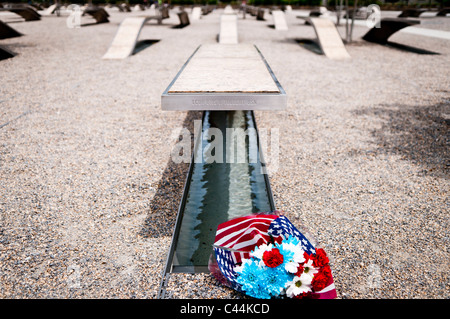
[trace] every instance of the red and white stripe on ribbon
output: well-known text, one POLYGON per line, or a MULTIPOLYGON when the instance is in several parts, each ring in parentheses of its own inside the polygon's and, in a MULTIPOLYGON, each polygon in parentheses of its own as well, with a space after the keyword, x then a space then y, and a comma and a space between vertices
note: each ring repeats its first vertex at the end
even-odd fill
POLYGON ((232 250, 234 262, 237 264, 241 262, 242 258, 249 258, 249 252, 256 248, 254 247, 269 243, 270 237, 268 233, 269 227, 273 220, 279 217, 278 215, 268 214, 259 214, 257 215, 253 215, 235 218, 219 225, 216 235, 214 244, 232 250))

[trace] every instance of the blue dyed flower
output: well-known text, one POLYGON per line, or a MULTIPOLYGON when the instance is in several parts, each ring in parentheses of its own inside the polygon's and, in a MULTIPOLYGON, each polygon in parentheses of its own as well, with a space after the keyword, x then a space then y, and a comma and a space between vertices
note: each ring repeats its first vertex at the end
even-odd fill
POLYGON ((249 260, 245 260, 242 266, 235 268, 237 275, 236 282, 240 284, 242 290, 246 292, 246 294, 252 297, 260 299, 270 299, 271 295, 267 292, 266 285, 264 278, 264 274, 267 270, 260 267, 259 262, 252 259, 247 259, 249 260))
POLYGON ((291 235, 284 239, 282 243, 289 245, 300 246, 301 244, 301 243, 297 236, 291 235))
POLYGON ((277 267, 275 268, 266 268, 263 275, 263 279, 265 287, 264 287, 269 295, 275 297, 280 295, 283 291, 287 283, 291 281, 294 276, 288 273, 281 267, 277 267))

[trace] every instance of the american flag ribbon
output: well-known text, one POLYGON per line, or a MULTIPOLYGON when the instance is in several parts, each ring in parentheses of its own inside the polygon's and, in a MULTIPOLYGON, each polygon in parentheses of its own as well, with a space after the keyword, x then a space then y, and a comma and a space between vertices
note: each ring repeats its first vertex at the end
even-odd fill
POLYGON ((216 234, 214 245, 216 247, 228 248, 231 254, 234 264, 239 264, 242 260, 242 258, 249 258, 249 252, 254 250, 255 246, 261 245, 270 241, 270 237, 269 228, 271 224, 279 216, 270 214, 259 214, 235 218, 219 225, 216 234))
MULTIPOLYGON (((210 270, 216 278, 224 284, 238 291, 241 291, 239 284, 236 281, 236 273, 233 268, 242 262, 243 259, 250 258, 250 252, 258 246, 272 242, 280 242, 290 236, 294 236, 299 239, 303 250, 309 254, 315 254, 315 248, 303 234, 283 215, 280 216, 279 212, 264 213, 235 218, 219 225, 217 231, 213 247, 216 263, 210 263, 210 270)), ((332 279, 322 291, 316 293, 318 298, 334 298, 336 293, 332 279)))

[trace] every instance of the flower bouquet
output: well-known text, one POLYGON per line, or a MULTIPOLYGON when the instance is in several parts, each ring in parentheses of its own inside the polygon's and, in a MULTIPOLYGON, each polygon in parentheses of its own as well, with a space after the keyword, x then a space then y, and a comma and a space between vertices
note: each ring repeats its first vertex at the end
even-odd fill
POLYGON ((213 254, 209 264, 209 270, 221 283, 254 298, 266 299, 275 298, 298 298, 331 299, 337 297, 328 258, 324 250, 320 248, 315 248, 297 228, 284 216, 277 212, 267 214, 263 213, 236 218, 219 225, 216 234, 213 254))

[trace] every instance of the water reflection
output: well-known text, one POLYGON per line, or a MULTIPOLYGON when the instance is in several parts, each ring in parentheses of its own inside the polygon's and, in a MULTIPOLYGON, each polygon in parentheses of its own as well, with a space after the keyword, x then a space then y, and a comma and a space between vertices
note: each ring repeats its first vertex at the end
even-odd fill
POLYGON ((192 175, 182 217, 180 230, 174 256, 173 266, 192 267, 206 267, 210 256, 217 226, 221 223, 233 218, 259 212, 273 210, 266 185, 266 181, 261 169, 261 164, 258 154, 258 138, 252 111, 213 111, 205 112, 202 127, 202 134, 194 152, 197 159, 193 165, 192 175), (246 132, 245 138, 236 138, 231 142, 234 132, 246 132), (245 152, 244 158, 240 157, 243 148, 245 152), (245 145, 240 151, 239 147, 245 145))

